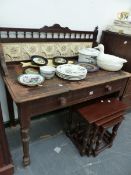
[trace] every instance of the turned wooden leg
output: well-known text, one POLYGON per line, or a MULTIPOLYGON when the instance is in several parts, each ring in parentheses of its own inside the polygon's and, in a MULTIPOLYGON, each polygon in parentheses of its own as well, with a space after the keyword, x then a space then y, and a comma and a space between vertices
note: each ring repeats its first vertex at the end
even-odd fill
POLYGON ((21 135, 23 147, 23 162, 24 166, 26 166, 30 164, 30 160, 29 149, 29 129, 27 129, 21 128, 21 135))
POLYGON ((91 125, 90 124, 86 130, 83 140, 82 150, 81 151, 81 155, 84 155, 86 153, 88 141, 89 139, 91 129, 91 125))
POLYGON ((119 123, 114 126, 112 130, 112 135, 110 141, 110 147, 111 147, 115 138, 117 134, 117 131, 121 123, 120 121, 119 123))
POLYGON ((30 139, 29 135, 30 119, 29 106, 25 104, 24 106, 23 104, 18 106, 18 111, 20 122, 20 126, 21 138, 23 149, 23 165, 26 166, 30 164, 30 160, 29 149, 29 137, 30 139))
POLYGON ((104 128, 101 128, 101 130, 98 136, 98 141, 97 139, 96 146, 94 152, 94 156, 96 156, 100 146, 102 142, 103 137, 105 130, 104 128))
POLYGON ((72 117, 72 111, 73 110, 69 109, 69 113, 66 117, 66 125, 67 123, 66 132, 67 136, 69 136, 71 134, 73 121, 71 120, 73 120, 72 117))
POLYGON ((7 102, 9 114, 10 124, 12 126, 16 126, 16 123, 14 111, 13 101, 11 96, 7 88, 6 87, 6 92, 7 102))
POLYGON ((96 141, 96 136, 98 131, 98 127, 96 126, 94 126, 92 136, 91 135, 89 146, 88 155, 91 155, 93 150, 93 147, 96 141))

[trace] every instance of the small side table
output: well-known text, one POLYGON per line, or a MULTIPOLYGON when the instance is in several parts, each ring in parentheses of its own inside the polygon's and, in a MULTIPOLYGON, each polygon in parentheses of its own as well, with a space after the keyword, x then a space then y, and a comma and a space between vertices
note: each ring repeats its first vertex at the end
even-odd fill
POLYGON ((6 138, 5 131, 3 123, 2 111, 1 110, 1 104, 0 106, 0 175, 13 175, 14 169, 14 168, 11 157, 8 146, 8 143, 6 138))

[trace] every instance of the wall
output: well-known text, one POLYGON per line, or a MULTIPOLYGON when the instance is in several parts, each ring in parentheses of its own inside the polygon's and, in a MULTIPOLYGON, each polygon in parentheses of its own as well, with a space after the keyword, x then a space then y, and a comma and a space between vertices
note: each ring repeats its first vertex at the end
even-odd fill
MULTIPOLYGON (((33 0, 12 0, 14 1, 6 0, 0 0, 0 26, 11 27, 28 27, 39 28, 43 26, 44 25, 51 25, 55 23, 59 23, 63 26, 67 26, 72 29, 81 30, 90 30, 94 29, 95 26, 99 26, 99 34, 98 41, 101 33, 101 30, 105 28, 108 24, 111 24, 116 16, 117 13, 124 10, 128 10, 131 8, 131 4, 130 0, 112 0, 108 1, 102 0, 37 0, 31 1, 33 0)), ((4 121, 8 120, 8 115, 7 108, 4 91, 3 85, 1 79, 0 80, 0 101, 2 102, 4 117, 4 121)))

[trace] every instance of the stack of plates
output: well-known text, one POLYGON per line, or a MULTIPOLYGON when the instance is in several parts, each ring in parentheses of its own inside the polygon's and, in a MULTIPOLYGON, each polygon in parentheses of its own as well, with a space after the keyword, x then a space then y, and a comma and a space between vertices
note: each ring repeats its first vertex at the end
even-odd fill
POLYGON ((63 64, 65 65, 61 65, 56 68, 56 75, 60 77, 61 78, 68 80, 81 80, 86 78, 87 70, 87 69, 83 67, 78 65, 68 64, 63 64))

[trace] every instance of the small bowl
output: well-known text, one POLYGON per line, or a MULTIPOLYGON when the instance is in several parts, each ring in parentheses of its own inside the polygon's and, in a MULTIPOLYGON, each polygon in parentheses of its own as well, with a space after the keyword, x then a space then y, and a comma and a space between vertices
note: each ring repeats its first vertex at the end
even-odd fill
POLYGON ((54 67, 50 66, 41 66, 40 69, 40 74, 46 78, 47 79, 52 79, 50 78, 54 77, 56 69, 54 67))

